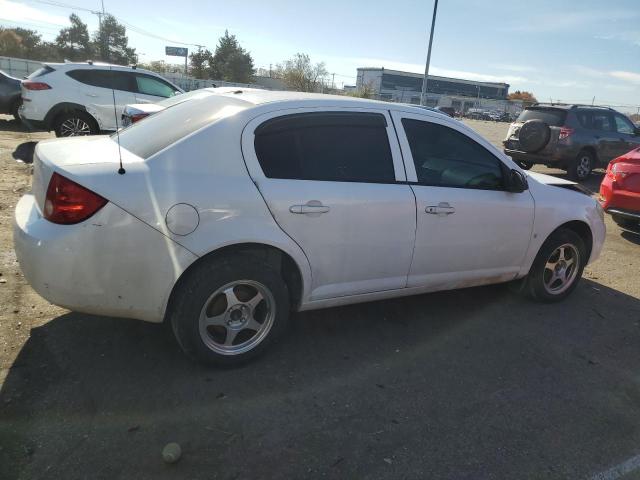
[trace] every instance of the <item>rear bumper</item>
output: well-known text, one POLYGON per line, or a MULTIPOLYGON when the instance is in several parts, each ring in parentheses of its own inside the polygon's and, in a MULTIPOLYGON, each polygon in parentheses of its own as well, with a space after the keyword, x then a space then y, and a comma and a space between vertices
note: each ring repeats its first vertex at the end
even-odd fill
POLYGON ((59 306, 85 313, 138 319, 153 322, 162 322, 170 293, 180 275, 198 257, 110 202, 86 222, 75 225, 59 225, 49 222, 40 215, 33 195, 24 195, 17 204, 14 219, 14 244, 17 257, 26 279, 41 296, 59 306))
POLYGON ((531 153, 504 148, 504 153, 509 156, 515 161, 521 161, 536 164, 554 165, 567 163, 575 158, 578 152, 574 148, 557 146, 550 152, 543 152, 531 153))
POLYGON ((27 128, 30 131, 49 131, 48 127, 44 121, 36 120, 32 120, 27 118, 23 116, 23 115, 19 110, 19 116, 22 122, 27 128))

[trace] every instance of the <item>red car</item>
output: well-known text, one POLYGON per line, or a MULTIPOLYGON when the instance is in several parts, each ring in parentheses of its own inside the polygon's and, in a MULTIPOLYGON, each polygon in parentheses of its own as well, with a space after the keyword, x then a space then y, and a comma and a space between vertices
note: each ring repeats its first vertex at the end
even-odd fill
POLYGON ((611 215, 614 221, 621 226, 631 226, 640 224, 640 148, 637 148, 621 156, 616 158, 609 163, 606 173, 600 187, 600 202, 604 210, 611 215))

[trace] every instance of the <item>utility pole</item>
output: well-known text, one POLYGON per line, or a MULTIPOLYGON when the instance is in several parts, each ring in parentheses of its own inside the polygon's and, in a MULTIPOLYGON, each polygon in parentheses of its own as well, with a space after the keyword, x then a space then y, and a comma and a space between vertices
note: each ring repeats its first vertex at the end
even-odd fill
POLYGON ((332 73, 332 89, 336 88, 335 87, 335 81, 334 83, 335 77, 335 73, 332 73))
MULTIPOLYGON (((101 8, 102 14, 100 17, 100 35, 103 36, 104 34, 102 19, 105 15, 104 0, 101 0, 101 8)), ((106 54, 107 58, 106 59, 108 63, 110 60, 109 44, 109 40, 106 36, 103 40, 106 44, 106 54)))
POLYGON ((425 75, 423 80, 421 98, 421 105, 426 106, 427 87, 429 70, 430 61, 432 46, 435 25, 436 17, 437 10, 438 0, 434 0, 434 5, 432 21, 429 41, 427 58, 426 62, 425 71, 425 75))
POLYGON ((269 78, 272 78, 272 65, 270 62, 269 69, 269 78))

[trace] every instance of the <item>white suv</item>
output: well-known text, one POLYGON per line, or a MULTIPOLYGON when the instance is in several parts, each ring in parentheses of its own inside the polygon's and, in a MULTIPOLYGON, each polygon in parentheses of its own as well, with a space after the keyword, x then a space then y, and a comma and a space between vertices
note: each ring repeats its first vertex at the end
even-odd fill
POLYGON ((37 292, 53 303, 81 312, 169 323, 185 352, 207 363, 235 364, 259 354, 285 330, 290 310, 306 310, 435 291, 523 279, 521 289, 541 301, 561 301, 575 288, 586 264, 599 256, 605 236, 604 213, 594 198, 579 192, 573 182, 534 173, 525 174, 513 161, 465 125, 443 114, 403 105, 325 95, 222 88, 213 93, 174 105, 109 137, 44 141, 35 148, 32 193, 24 195, 16 207, 14 237, 16 254, 26 278, 37 292))
POLYGON ((183 92, 180 88, 172 84, 160 76, 150 71, 129 67, 88 62, 89 63, 52 63, 46 64, 22 82, 22 94, 23 104, 19 111, 20 117, 31 129, 53 131, 60 137, 96 134, 102 131, 115 131, 119 126, 117 122, 127 104, 138 103, 154 103, 183 92))

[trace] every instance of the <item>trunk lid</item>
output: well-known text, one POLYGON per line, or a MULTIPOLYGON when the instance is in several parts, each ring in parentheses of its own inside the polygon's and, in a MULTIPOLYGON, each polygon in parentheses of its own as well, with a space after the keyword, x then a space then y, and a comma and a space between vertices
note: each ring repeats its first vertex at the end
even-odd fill
MULTIPOLYGON (((42 141, 37 144, 34 154, 33 163, 32 193, 35 197, 39 211, 43 212, 47 189, 52 175, 55 171, 71 179, 74 177, 67 172, 67 168, 82 165, 111 164, 115 176, 119 167, 119 159, 118 144, 108 136, 85 136, 42 141)), ((124 149, 121 149, 123 166, 133 163, 145 162, 141 158, 124 149)))

